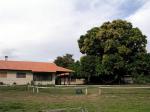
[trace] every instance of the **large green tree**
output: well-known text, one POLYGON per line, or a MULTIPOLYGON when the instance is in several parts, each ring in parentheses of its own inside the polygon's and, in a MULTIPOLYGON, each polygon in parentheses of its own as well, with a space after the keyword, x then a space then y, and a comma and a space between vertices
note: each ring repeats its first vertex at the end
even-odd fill
POLYGON ((141 55, 146 53, 146 42, 147 44, 146 36, 142 34, 142 33, 139 28, 135 27, 133 27, 131 23, 123 20, 115 20, 111 22, 106 22, 99 27, 95 27, 88 31, 85 35, 81 35, 79 41, 78 39, 78 43, 80 50, 80 52, 87 55, 88 56, 94 56, 98 57, 98 60, 95 68, 94 74, 96 70, 96 75, 117 75, 120 79, 122 75, 128 75, 132 74, 131 68, 129 72, 129 69, 134 62, 137 57, 141 55))

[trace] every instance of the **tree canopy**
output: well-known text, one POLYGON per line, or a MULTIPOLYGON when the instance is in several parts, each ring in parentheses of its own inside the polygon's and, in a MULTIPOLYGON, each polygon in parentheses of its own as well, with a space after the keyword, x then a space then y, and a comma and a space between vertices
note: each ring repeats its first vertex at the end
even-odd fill
MULTIPOLYGON (((79 41, 78 39, 78 43, 80 50, 80 52, 86 55, 87 56, 95 56, 96 61, 95 68, 92 74, 103 75, 118 75, 119 78, 123 75, 131 75, 133 72, 133 66, 132 66, 135 61, 138 58, 146 54, 146 42, 147 44, 146 36, 142 34, 142 33, 139 28, 135 27, 133 27, 131 23, 123 20, 115 20, 111 22, 106 22, 101 25, 102 26, 92 28, 92 29, 88 31, 85 35, 81 35, 79 41)), ((81 58, 81 65, 85 63, 84 62, 81 58)))
POLYGON ((121 55, 121 56, 125 55, 134 55, 138 53, 146 52, 146 49, 145 49, 147 41, 146 38, 146 36, 142 34, 142 32, 137 28, 133 28, 132 24, 129 22, 121 20, 115 20, 111 22, 106 22, 101 26, 99 27, 95 27, 88 31, 87 32, 85 35, 81 35, 79 40, 78 41, 79 46, 81 53, 89 55, 103 56, 105 54, 113 54, 117 53, 121 55))

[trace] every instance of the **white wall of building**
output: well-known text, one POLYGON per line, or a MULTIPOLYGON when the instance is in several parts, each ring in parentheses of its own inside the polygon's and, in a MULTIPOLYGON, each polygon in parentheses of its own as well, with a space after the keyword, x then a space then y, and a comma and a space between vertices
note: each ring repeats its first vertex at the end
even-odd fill
MULTIPOLYGON (((31 81, 33 81, 33 73, 32 72, 24 71, 0 71, 1 72, 6 72, 7 74, 7 76, 5 77, 0 77, 0 82, 2 82, 4 84, 13 85, 15 83, 17 85, 22 85, 31 84, 31 81), (17 72, 26 73, 26 77, 24 78, 17 78, 17 72)), ((40 85, 38 84, 42 85, 46 85, 50 84, 55 85, 55 81, 56 75, 55 73, 53 73, 49 75, 52 75, 52 80, 50 81, 35 81, 34 84, 36 85, 40 85)))
MULTIPOLYGON (((4 71, 7 72, 7 76, 5 77, 0 77, 0 82, 4 82, 2 83, 11 85, 15 83, 18 85, 24 85, 30 83, 31 83, 32 79, 33 81, 33 76, 32 72, 23 71, 22 73, 26 73, 26 77, 24 78, 17 78, 17 74, 16 76, 17 72, 17 71, 4 71)), ((20 71, 19 71, 18 72, 22 72, 20 71)))

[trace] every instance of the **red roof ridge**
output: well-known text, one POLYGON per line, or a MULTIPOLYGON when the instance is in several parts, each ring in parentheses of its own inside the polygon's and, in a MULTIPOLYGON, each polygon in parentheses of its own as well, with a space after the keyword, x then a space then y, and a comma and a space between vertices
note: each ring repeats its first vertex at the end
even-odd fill
POLYGON ((32 63, 42 63, 53 64, 57 65, 54 63, 50 62, 46 62, 38 61, 40 62, 36 61, 26 61, 14 60, 10 60, 4 61, 6 60, 0 60, 0 61, 7 62, 19 62, 32 63))
POLYGON ((33 72, 72 72, 74 71, 61 67, 57 66, 55 63, 45 62, 41 62, 25 61, 14 61, 10 60, 12 61, 8 60, 6 61, 4 60, 0 60, 0 69, 3 70, 29 70, 33 72))

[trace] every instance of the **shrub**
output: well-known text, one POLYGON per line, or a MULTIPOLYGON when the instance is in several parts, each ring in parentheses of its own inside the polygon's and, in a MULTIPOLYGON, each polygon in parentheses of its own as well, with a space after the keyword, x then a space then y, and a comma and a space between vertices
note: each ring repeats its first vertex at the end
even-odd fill
POLYGON ((35 83, 32 79, 31 84, 31 85, 35 85, 35 83))
POLYGON ((13 85, 17 85, 17 83, 15 82, 13 82, 13 85))
POLYGON ((146 76, 146 75, 141 74, 139 75, 134 75, 134 79, 133 77, 134 83, 141 84, 145 84, 150 83, 150 76, 146 76))
POLYGON ((4 83, 2 82, 0 82, 0 85, 4 85, 4 83))

